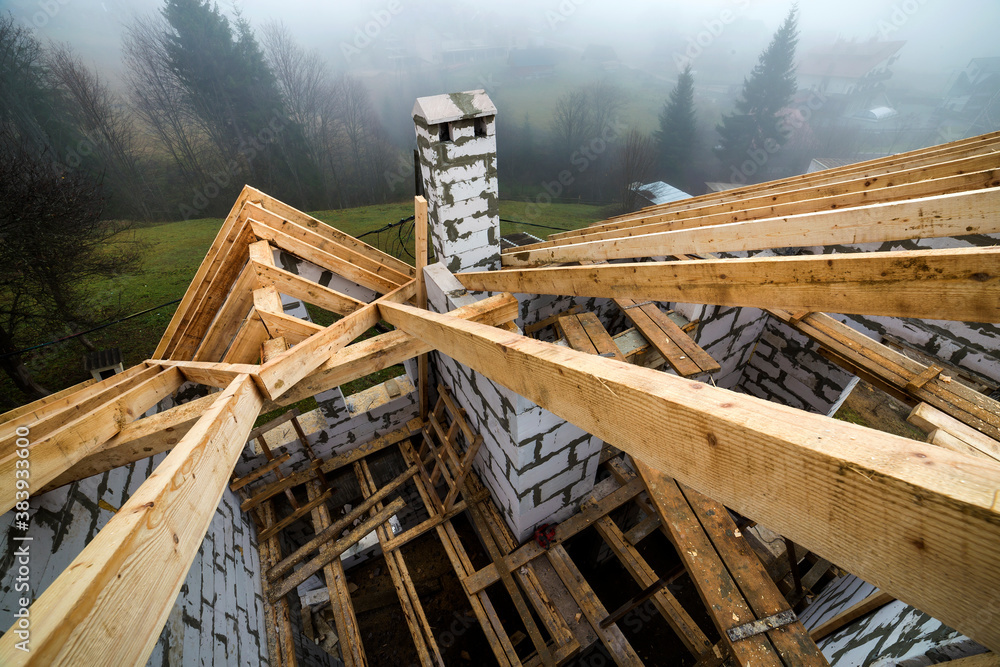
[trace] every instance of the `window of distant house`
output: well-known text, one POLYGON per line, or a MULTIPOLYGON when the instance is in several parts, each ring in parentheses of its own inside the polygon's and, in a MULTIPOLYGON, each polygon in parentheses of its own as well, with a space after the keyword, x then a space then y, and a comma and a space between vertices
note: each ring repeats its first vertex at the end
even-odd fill
POLYGON ((487 137, 486 124, 486 119, 481 117, 474 119, 474 132, 476 137, 487 137))
POLYGON ((450 123, 439 123, 439 140, 442 142, 448 142, 452 140, 450 123))

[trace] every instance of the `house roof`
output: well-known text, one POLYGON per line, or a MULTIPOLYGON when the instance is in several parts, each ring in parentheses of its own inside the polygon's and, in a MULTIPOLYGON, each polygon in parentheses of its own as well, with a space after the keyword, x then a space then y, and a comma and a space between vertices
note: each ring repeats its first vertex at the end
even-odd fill
POLYGON ((899 51, 905 43, 904 41, 890 41, 886 42, 874 41, 864 42, 838 41, 828 48, 811 51, 803 56, 797 67, 797 74, 804 75, 855 79, 863 77, 899 51))
POLYGON ((658 205, 689 198, 691 195, 673 186, 661 181, 657 181, 640 186, 636 191, 653 205, 658 205))

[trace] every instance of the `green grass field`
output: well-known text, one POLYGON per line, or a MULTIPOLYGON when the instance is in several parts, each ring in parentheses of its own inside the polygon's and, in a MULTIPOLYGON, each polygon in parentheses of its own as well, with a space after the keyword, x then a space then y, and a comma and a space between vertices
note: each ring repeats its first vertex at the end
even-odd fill
MULTIPOLYGON (((141 270, 133 274, 95 282, 93 288, 101 306, 118 307, 123 314, 135 313, 182 297, 223 222, 218 217, 142 226, 135 231, 137 238, 149 246, 141 270)), ((99 349, 117 347, 121 349, 126 367, 150 358, 176 307, 171 305, 151 313, 99 330, 87 336, 99 349)), ((56 391, 88 379, 81 360, 86 351, 80 342, 73 340, 42 348, 24 355, 23 359, 39 383, 51 391, 56 391)), ((413 215, 413 203, 406 202, 348 209, 314 212, 315 217, 354 236, 413 215)), ((554 227, 579 228, 606 217, 601 207, 576 204, 551 204, 533 221, 554 227)), ((25 399, 4 374, 0 380, 0 402, 8 409, 23 403, 25 399)), ((500 206, 501 218, 524 220, 524 202, 502 201, 500 206)), ((527 231, 542 238, 554 231, 525 226, 502 223, 501 232, 527 231)), ((72 332, 38 331, 33 344, 56 339, 72 332)), ((364 239, 377 246, 376 234, 364 239)), ((363 385, 344 388, 350 392, 359 390, 363 385)))

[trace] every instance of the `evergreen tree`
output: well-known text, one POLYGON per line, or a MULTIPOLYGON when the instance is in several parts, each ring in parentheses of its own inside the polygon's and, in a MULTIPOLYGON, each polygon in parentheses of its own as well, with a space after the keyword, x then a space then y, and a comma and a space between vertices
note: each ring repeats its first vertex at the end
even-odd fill
MULTIPOLYGON (((794 4, 791 10, 752 70, 750 77, 746 79, 734 113, 724 116, 721 124, 716 128, 721 136, 721 142, 716 152, 725 165, 737 165, 753 157, 773 153, 788 139, 780 129, 777 113, 790 103, 796 90, 795 67, 794 60, 798 34, 797 26, 798 8, 794 4)), ((758 166, 762 164, 761 159, 756 159, 758 166)))
POLYGON ((690 63, 681 74, 659 116, 659 130, 654 132, 658 162, 663 174, 663 180, 677 187, 688 187, 692 159, 696 145, 696 134, 697 130, 694 106, 694 83, 690 63))

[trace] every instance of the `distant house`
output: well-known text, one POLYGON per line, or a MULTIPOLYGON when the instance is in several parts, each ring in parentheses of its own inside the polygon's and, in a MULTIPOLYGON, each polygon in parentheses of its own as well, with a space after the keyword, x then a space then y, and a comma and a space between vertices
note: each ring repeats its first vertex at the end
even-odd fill
POLYGON ((605 70, 610 71, 618 69, 621 64, 616 52, 611 46, 602 44, 590 44, 585 49, 582 56, 582 60, 586 63, 605 70))
POLYGON ((684 199, 691 198, 691 195, 662 181, 658 181, 643 185, 636 183, 631 186, 636 191, 637 199, 637 205, 641 207, 664 204, 684 199))
POLYGON ((441 43, 439 56, 443 65, 453 65, 499 59, 507 56, 507 47, 492 45, 481 39, 473 40, 446 40, 441 43))
POLYGON ((554 49, 540 47, 511 50, 508 57, 508 63, 514 75, 523 78, 544 78, 554 75, 556 61, 556 53, 554 49))
POLYGON ((891 65, 898 59, 898 52, 906 42, 900 41, 876 41, 860 42, 839 40, 830 46, 812 51, 803 56, 797 67, 797 77, 800 90, 812 91, 828 99, 833 98, 838 109, 843 115, 852 115, 889 105, 884 93, 885 82, 892 77, 891 65))
POLYGON ((993 102, 1000 92, 1000 57, 974 58, 960 74, 947 93, 941 107, 969 118, 977 116, 993 102))

